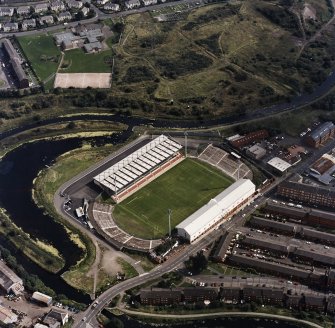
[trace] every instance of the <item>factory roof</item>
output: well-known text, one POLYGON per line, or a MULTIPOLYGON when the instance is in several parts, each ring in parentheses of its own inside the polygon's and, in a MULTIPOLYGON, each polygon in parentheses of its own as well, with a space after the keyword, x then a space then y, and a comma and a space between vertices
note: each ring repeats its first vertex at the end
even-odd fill
POLYGON ((275 157, 271 159, 266 163, 269 165, 279 171, 283 173, 291 167, 291 166, 292 165, 278 157, 275 157))

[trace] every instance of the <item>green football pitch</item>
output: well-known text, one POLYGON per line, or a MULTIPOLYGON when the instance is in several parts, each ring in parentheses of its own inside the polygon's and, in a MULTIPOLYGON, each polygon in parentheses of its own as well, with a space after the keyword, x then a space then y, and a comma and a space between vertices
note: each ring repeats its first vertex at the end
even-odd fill
POLYGON ((134 236, 147 239, 153 239, 162 237, 168 233, 168 209, 172 209, 171 222, 171 227, 174 227, 233 183, 233 180, 212 166, 198 160, 188 158, 183 161, 114 207, 113 217, 120 228, 134 236))

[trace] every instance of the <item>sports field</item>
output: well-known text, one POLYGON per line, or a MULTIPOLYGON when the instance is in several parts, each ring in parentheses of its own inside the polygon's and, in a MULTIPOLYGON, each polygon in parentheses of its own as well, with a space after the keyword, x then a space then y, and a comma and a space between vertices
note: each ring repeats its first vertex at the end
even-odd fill
POLYGON ((148 239, 160 238, 168 233, 168 209, 172 209, 171 224, 172 229, 174 227, 225 189, 234 181, 221 172, 208 164, 192 159, 186 159, 164 174, 116 206, 113 213, 114 219, 120 228, 137 237, 148 239))
POLYGON ((31 65, 39 79, 43 81, 49 77, 56 73, 61 55, 60 51, 55 44, 52 35, 33 35, 31 36, 26 36, 18 37, 18 41, 31 65))

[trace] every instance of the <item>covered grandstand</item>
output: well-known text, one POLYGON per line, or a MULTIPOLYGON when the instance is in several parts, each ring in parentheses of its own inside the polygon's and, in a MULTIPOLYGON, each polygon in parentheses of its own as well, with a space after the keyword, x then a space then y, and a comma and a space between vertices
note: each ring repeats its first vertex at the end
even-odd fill
POLYGON ((227 188, 208 203, 195 212, 177 226, 178 235, 186 239, 190 242, 192 242, 198 238, 210 229, 221 220, 231 215, 242 206, 247 203, 255 192, 255 186, 250 179, 240 179, 227 188))
POLYGON ((177 162, 182 157, 179 152, 182 146, 164 135, 160 135, 160 136, 151 141, 98 175, 94 177, 94 182, 109 194, 111 194, 113 198, 116 202, 119 202, 127 197, 144 185, 144 178, 149 178, 150 181, 161 173, 163 173, 161 168, 169 166, 177 162))

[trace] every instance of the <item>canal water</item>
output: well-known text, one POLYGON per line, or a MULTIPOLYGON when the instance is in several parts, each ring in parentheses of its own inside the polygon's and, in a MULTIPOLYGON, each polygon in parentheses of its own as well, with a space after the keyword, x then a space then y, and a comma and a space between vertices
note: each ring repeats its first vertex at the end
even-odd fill
MULTIPOLYGON (((82 257, 82 251, 71 241, 62 225, 58 223, 51 217, 45 214, 43 210, 37 207, 32 199, 32 191, 33 181, 40 170, 49 165, 60 155, 75 148, 79 148, 84 141, 89 142, 95 145, 101 145, 107 143, 113 143, 124 142, 130 134, 126 131, 124 134, 120 133, 114 136, 100 137, 85 139, 75 138, 64 140, 47 140, 30 143, 25 144, 8 153, 0 162, 0 206, 6 209, 14 223, 35 238, 47 241, 53 245, 61 252, 64 257, 66 262, 64 270, 75 264, 82 257)), ((55 290, 56 293, 66 295, 70 298, 80 302, 89 302, 89 298, 76 290, 70 287, 61 279, 60 274, 52 274, 47 272, 36 265, 20 253, 16 253, 17 260, 28 272, 38 275, 45 284, 55 290)), ((3 238, 0 242, 3 246, 8 248, 9 246, 3 238)))

